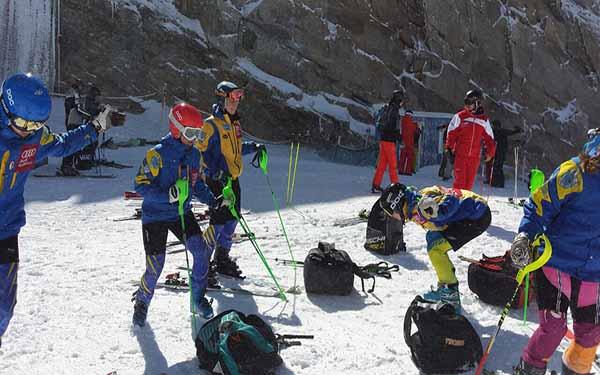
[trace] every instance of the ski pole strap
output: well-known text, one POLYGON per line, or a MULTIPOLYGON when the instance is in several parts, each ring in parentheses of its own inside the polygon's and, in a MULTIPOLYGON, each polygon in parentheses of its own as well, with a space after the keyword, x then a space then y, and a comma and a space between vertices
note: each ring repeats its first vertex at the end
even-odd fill
POLYGON ((264 148, 260 148, 255 154, 251 162, 251 165, 262 170, 266 176, 268 172, 267 168, 268 162, 268 155, 265 149, 264 148))

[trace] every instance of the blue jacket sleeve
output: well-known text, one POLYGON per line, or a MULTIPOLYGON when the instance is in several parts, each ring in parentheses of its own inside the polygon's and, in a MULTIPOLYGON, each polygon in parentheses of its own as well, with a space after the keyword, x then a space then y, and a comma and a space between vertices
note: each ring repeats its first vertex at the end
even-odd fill
POLYGON ((84 124, 75 129, 69 131, 60 135, 53 133, 46 127, 43 128, 40 140, 40 149, 37 156, 38 159, 43 159, 48 156, 64 157, 72 154, 80 150, 89 144, 97 140, 97 133, 92 124, 84 124))
POLYGON ((583 176, 575 160, 570 160, 561 164, 543 186, 536 190, 529 198, 524 207, 524 214, 519 227, 519 232, 525 232, 531 241, 539 234, 545 231, 546 227, 548 227, 560 212, 562 206, 566 203, 573 197, 572 193, 577 193, 583 191, 583 176))
POLYGON ((438 217, 431 221, 439 225, 449 223, 451 219, 455 214, 458 210, 460 206, 460 201, 457 197, 450 195, 444 195, 439 198, 438 205, 438 217))
POLYGON ((245 155, 250 154, 254 152, 256 152, 257 144, 254 142, 249 142, 247 141, 242 143, 242 155, 245 155))
POLYGON ((163 195, 168 194, 169 186, 163 186, 160 182, 159 175, 162 168, 162 158, 159 151, 155 147, 147 151, 146 155, 140 167, 136 176, 134 185, 135 191, 139 193, 146 198, 155 195, 163 195))

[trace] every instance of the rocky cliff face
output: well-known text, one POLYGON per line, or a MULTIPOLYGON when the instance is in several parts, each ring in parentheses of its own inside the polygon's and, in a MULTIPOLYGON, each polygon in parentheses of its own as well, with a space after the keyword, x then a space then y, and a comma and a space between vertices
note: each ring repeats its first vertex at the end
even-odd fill
POLYGON ((574 154, 585 138, 585 129, 596 126, 600 108, 595 102, 599 84, 600 54, 600 1, 593 0, 251 0, 62 0, 62 77, 74 76, 98 82, 105 92, 115 95, 138 95, 166 90, 169 97, 189 100, 203 108, 210 108, 215 84, 225 78, 246 85, 249 94, 243 105, 245 127, 258 136, 270 139, 288 139, 291 133, 304 133, 314 144, 341 137, 352 141, 350 129, 363 132, 372 121, 373 105, 383 103, 394 89, 404 87, 408 93, 412 110, 454 112, 461 106, 463 95, 468 89, 479 88, 486 94, 486 108, 491 117, 503 120, 506 127, 520 126, 525 130, 523 139, 527 168, 536 165, 549 169, 565 158, 574 154))

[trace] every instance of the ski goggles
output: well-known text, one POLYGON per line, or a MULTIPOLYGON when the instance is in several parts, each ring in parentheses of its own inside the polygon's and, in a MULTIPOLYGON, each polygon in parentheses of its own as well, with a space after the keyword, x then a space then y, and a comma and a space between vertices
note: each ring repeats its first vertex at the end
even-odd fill
POLYGON ((240 101, 243 99, 244 95, 245 94, 243 89, 234 89, 229 93, 228 97, 234 101, 240 101))
POLYGON ((22 118, 18 117, 11 117, 10 120, 13 126, 23 131, 30 132, 34 132, 40 129, 45 125, 47 121, 36 121, 26 120, 22 118))
POLYGON ((466 98, 464 101, 465 105, 475 105, 476 108, 481 107, 482 103, 482 100, 477 98, 466 98))
POLYGON ((190 141, 194 141, 201 138, 202 130, 201 128, 193 127, 187 127, 181 124, 175 117, 172 111, 169 114, 169 119, 174 125, 183 137, 190 141))

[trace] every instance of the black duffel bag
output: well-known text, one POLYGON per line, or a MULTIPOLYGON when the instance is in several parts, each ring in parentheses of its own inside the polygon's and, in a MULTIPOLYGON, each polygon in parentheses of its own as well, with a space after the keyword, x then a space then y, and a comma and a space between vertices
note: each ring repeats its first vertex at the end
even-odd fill
POLYGON ((405 315, 404 324, 404 338, 411 351, 411 359, 421 372, 427 374, 447 374, 467 371, 476 366, 482 355, 482 345, 478 335, 470 323, 464 316, 455 314, 452 305, 445 304, 436 309, 436 303, 424 300, 421 296, 416 296, 405 315), (414 334, 411 331, 413 321, 418 329, 414 334))
MULTIPOLYGON (((513 265, 509 250, 503 256, 489 257, 484 254, 481 260, 478 261, 472 260, 468 268, 468 285, 470 290, 477 295, 482 302, 497 306, 504 306, 512 297, 517 285, 516 276, 519 270, 513 265)), ((518 296, 510 308, 517 309, 523 306, 525 299, 524 287, 526 286, 524 281, 519 288, 518 296)), ((527 276, 530 278, 530 285, 529 289, 528 300, 532 301, 535 297, 533 285, 533 273, 527 276)))
POLYGON ((346 251, 336 249, 334 244, 323 242, 319 242, 317 248, 311 249, 305 259, 303 274, 306 293, 340 295, 348 295, 354 290, 354 274, 361 278, 363 292, 365 291, 364 284, 364 279, 372 279, 373 283, 369 293, 374 290, 375 282, 375 278, 373 274, 363 270, 353 262, 346 251))

